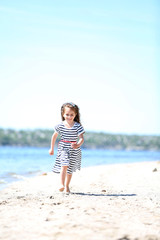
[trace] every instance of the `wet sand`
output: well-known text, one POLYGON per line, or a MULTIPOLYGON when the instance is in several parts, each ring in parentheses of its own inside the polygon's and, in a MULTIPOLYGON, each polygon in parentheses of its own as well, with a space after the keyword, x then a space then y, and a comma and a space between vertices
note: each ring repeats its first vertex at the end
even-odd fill
POLYGON ((144 162, 142 163, 122 164, 99 166, 82 169, 80 172, 74 173, 71 185, 71 194, 67 195, 63 193, 58 192, 59 176, 58 174, 49 173, 23 181, 14 183, 9 186, 0 192, 0 239, 5 240, 63 240, 108 240, 113 239, 118 240, 127 239, 160 240, 160 162, 144 162))

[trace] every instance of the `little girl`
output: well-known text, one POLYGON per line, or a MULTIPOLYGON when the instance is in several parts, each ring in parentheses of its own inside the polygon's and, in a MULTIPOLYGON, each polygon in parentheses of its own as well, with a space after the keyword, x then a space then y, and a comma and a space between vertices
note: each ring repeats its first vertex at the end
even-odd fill
POLYGON ((58 147, 57 155, 54 167, 53 168, 53 172, 58 173, 60 173, 60 184, 59 191, 63 192, 65 188, 65 190, 68 195, 70 192, 69 185, 72 177, 72 173, 76 171, 77 169, 80 170, 81 166, 81 151, 80 146, 83 144, 84 140, 83 133, 84 135, 84 130, 80 122, 80 115, 78 106, 74 104, 69 102, 62 105, 61 110, 61 114, 62 122, 59 124, 55 126, 55 131, 51 139, 51 147, 48 154, 53 155, 54 153, 54 147, 57 136, 60 135, 61 139, 59 142, 58 147))

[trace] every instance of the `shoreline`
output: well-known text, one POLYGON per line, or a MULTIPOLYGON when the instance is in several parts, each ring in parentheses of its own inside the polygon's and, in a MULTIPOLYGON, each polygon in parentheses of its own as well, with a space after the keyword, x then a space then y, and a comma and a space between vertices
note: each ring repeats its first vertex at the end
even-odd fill
POLYGON ((144 162, 121 164, 102 165, 84 168, 79 172, 74 173, 71 183, 71 194, 59 193, 57 190, 59 182, 59 174, 48 173, 40 176, 36 176, 25 180, 12 183, 6 188, 1 190, 0 211, 1 218, 0 233, 0 239, 7 240, 20 240, 18 239, 31 240, 37 239, 44 240, 72 240, 76 239, 93 240, 119 239, 138 240, 160 240, 160 193, 159 189, 160 177, 160 161, 152 161, 150 162, 144 162))
MULTIPOLYGON (((51 171, 46 171, 36 170, 34 174, 32 171, 29 175, 28 173, 22 175, 22 174, 11 172, 11 177, 15 176, 13 177, 16 179, 8 181, 6 181, 2 178, 0 182, 0 192, 5 189, 9 187, 13 184, 16 183, 26 181, 29 179, 34 179, 32 178, 38 177, 42 175, 53 174, 51 173, 56 174, 51 171)), ((112 162, 104 164, 100 164, 88 166, 83 166, 81 169, 82 172, 84 170, 82 169, 90 168, 108 166, 122 164, 124 165, 129 164, 149 162, 158 162, 158 160, 153 160, 147 161, 143 160, 145 161, 141 161, 125 162, 119 162, 121 163, 116 162, 112 162)), ((76 173, 77 174, 79 171, 76 172, 76 173)))

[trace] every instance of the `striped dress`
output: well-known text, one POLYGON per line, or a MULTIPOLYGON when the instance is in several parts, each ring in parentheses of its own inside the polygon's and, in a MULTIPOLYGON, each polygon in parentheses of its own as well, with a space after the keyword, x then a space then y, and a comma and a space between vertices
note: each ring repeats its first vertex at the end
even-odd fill
POLYGON ((85 132, 84 129, 80 123, 76 122, 74 124, 72 128, 69 128, 65 127, 64 123, 62 121, 61 123, 55 126, 55 131, 60 135, 61 139, 58 145, 57 157, 56 158, 55 164, 53 168, 53 172, 58 173, 60 173, 61 169, 61 166, 68 166, 67 171, 68 174, 71 174, 77 170, 80 170, 81 168, 81 151, 80 147, 76 149, 71 148, 71 142, 77 142, 78 138, 79 135, 85 132))

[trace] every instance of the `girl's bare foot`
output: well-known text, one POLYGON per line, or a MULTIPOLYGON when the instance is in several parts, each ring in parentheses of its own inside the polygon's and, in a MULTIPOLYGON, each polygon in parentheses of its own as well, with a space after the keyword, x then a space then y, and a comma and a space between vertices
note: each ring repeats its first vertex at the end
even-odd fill
POLYGON ((69 195, 70 191, 69 186, 68 188, 67 186, 65 191, 67 195, 68 193, 69 195))
POLYGON ((65 188, 62 184, 59 188, 59 191, 62 192, 63 192, 65 188))

